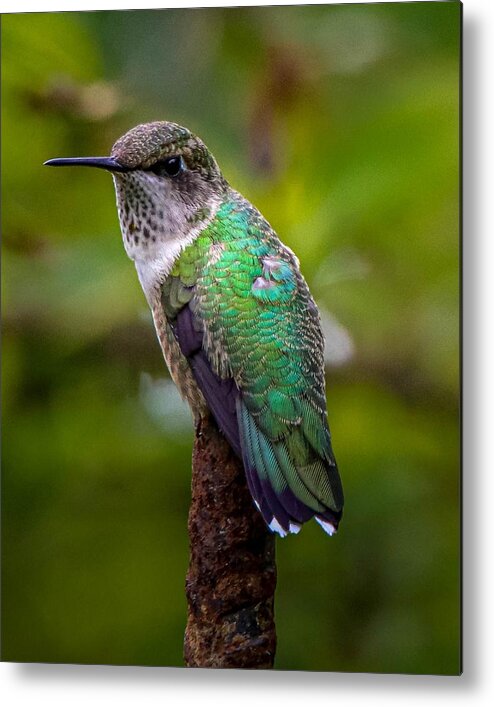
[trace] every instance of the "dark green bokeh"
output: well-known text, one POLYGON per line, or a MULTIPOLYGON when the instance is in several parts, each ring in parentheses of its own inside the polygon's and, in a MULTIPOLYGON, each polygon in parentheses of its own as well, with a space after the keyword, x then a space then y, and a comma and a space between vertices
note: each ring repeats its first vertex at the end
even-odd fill
POLYGON ((278 669, 453 673, 459 671, 458 188, 459 174, 459 6, 458 2, 371 5, 13 15, 2 18, 3 386, 3 655, 4 660, 181 665, 185 613, 184 579, 188 558, 186 527, 190 480, 191 420, 167 375, 137 277, 121 245, 111 178, 101 171, 44 169, 41 162, 54 156, 107 154, 114 140, 133 125, 155 119, 176 120, 199 134, 214 152, 229 181, 255 203, 298 256, 318 303, 335 318, 328 342, 342 360, 328 366, 328 411, 348 503, 339 535, 331 540, 312 523, 299 536, 278 542, 278 669))

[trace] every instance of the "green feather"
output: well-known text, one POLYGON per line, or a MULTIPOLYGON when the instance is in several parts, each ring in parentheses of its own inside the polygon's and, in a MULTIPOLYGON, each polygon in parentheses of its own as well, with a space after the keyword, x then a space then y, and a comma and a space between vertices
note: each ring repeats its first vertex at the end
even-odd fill
POLYGON ((286 444, 283 442, 272 445, 277 459, 277 460, 291 490, 299 500, 310 508, 317 512, 323 512, 326 508, 309 490, 300 476, 294 463, 287 450, 286 444))
POLYGON ((239 423, 242 427, 246 456, 261 478, 268 479, 277 494, 288 486, 301 502, 320 514, 326 509, 340 510, 343 498, 337 470, 334 463, 326 417, 323 346, 319 316, 293 254, 283 246, 269 226, 255 209, 240 197, 234 196, 220 207, 216 216, 195 241, 183 251, 163 289, 166 313, 175 312, 188 300, 206 329, 206 351, 214 368, 221 358, 235 379, 243 398, 239 423))

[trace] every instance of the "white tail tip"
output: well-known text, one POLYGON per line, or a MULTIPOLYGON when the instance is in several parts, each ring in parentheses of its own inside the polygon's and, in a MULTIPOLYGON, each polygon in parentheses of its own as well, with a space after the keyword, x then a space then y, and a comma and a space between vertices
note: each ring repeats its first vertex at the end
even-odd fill
POLYGON ((315 519, 317 522, 329 536, 333 536, 336 532, 336 528, 328 521, 316 515, 315 519))
POLYGON ((287 533, 287 532, 280 524, 275 517, 273 517, 269 525, 270 530, 277 533, 282 537, 286 537, 287 533))
POLYGON ((290 522, 289 527, 289 532, 293 534, 297 534, 300 532, 301 528, 301 524, 299 524, 294 522, 290 522))

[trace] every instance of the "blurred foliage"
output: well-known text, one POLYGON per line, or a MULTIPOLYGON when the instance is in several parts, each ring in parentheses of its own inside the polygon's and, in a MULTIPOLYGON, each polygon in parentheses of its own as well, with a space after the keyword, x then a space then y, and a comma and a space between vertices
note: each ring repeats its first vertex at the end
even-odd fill
POLYGON ((2 17, 3 443, 3 656, 4 660, 181 665, 186 608, 184 590, 192 433, 191 419, 168 377, 136 275, 121 246, 111 178, 102 171, 44 169, 41 162, 54 156, 107 154, 114 140, 134 124, 167 118, 187 125, 210 145, 230 182, 259 207, 288 245, 294 249, 329 326, 328 347, 346 346, 328 368, 328 410, 346 495, 346 513, 338 536, 331 540, 313 523, 299 535, 278 543, 278 669, 431 673, 456 673, 459 668, 459 427, 458 423, 459 173, 459 4, 453 1, 393 4, 13 15, 2 17))

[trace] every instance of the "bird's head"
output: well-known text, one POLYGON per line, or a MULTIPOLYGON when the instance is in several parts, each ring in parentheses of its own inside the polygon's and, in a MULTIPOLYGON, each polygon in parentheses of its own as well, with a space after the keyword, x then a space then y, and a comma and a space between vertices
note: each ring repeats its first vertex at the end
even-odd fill
POLYGON ((191 234, 200 229, 214 213, 228 186, 213 156, 202 141, 185 128, 170 122, 155 122, 136 126, 116 141, 109 157, 65 158, 50 160, 44 164, 52 166, 90 166, 110 171, 113 175, 117 197, 118 213, 126 251, 131 258, 137 261, 154 260, 167 246, 171 247, 189 239, 191 234))

